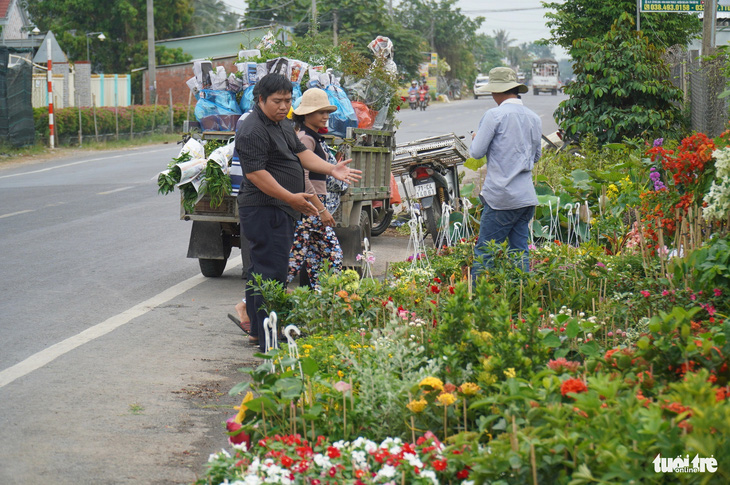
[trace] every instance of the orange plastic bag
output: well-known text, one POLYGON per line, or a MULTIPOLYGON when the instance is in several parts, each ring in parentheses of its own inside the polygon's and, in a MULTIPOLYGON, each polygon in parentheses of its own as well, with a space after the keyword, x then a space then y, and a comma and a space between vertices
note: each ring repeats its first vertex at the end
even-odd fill
POLYGON ((351 104, 356 114, 358 121, 358 128, 364 129, 368 129, 372 128, 377 113, 369 108, 365 103, 358 101, 353 101, 351 104))
POLYGON ((396 181, 392 173, 390 175, 390 205, 398 204, 402 204, 402 200, 400 195, 396 181))

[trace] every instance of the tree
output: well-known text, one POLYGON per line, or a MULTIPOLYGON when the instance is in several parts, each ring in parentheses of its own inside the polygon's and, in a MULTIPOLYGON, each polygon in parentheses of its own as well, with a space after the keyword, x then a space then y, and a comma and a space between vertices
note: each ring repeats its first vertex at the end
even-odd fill
MULTIPOLYGON (((147 47, 146 0, 118 0, 111 2, 102 2, 95 0, 25 0, 25 6, 33 23, 42 31, 52 30, 61 46, 71 61, 87 59, 87 41, 86 32, 103 32, 107 39, 102 43, 94 37, 90 38, 92 64, 104 72, 127 72, 132 68, 145 66, 139 62, 146 57, 147 47)), ((161 39, 185 36, 193 33, 193 10, 191 0, 155 0, 155 39, 161 39)))
POLYGON ((240 15, 230 11, 227 4, 220 0, 193 0, 194 13, 193 26, 195 35, 234 30, 238 28, 242 19, 240 15))
POLYGON ((432 0, 404 0, 399 5, 396 16, 404 25, 411 30, 418 32, 429 41, 428 46, 432 43, 439 56, 444 58, 451 67, 451 76, 463 80, 471 80, 476 76, 475 59, 470 46, 474 46, 476 41, 476 32, 484 21, 483 16, 472 19, 461 13, 461 9, 456 6, 458 0, 442 0, 438 3, 432 0))
MULTIPOLYGON (((549 19, 546 23, 551 32, 551 39, 544 40, 544 42, 564 47, 574 58, 584 52, 573 45, 575 40, 582 39, 600 40, 617 18, 624 14, 635 15, 637 4, 635 0, 567 0, 563 2, 542 3, 545 7, 555 11, 544 14, 549 19)), ((701 22, 696 15, 688 14, 662 13, 644 13, 641 18, 641 26, 649 42, 664 48, 677 44, 684 46, 701 31, 701 22)))
POLYGON ((476 34, 474 46, 472 49, 472 53, 479 72, 484 73, 488 73, 492 68, 502 66, 502 56, 500 52, 496 47, 495 40, 494 38, 485 34, 476 34))
POLYGON ((504 55, 506 55, 508 49, 515 39, 509 39, 509 33, 503 29, 493 31, 494 35, 495 43, 496 48, 504 55))
POLYGON ((633 17, 627 13, 622 13, 601 40, 581 39, 575 40, 575 47, 585 54, 575 59, 573 67, 577 79, 564 89, 571 97, 561 103, 555 113, 560 127, 571 133, 593 133, 600 143, 608 143, 636 137, 653 138, 677 135, 680 114, 678 104, 682 93, 669 82, 669 69, 662 57, 662 51, 653 45, 643 32, 635 32, 633 17))
POLYGON ((554 58, 555 56, 551 48, 547 45, 535 43, 534 42, 529 44, 525 43, 522 45, 522 49, 527 52, 533 54, 537 58, 554 58))

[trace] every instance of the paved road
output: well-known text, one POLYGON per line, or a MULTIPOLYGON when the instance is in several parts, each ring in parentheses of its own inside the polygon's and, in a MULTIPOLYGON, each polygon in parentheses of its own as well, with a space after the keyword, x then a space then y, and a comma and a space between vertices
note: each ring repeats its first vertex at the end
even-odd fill
MULTIPOLYGON (((222 278, 208 279, 200 276, 197 262, 185 258, 190 224, 179 220, 179 203, 176 195, 158 196, 153 178, 180 149, 172 145, 156 145, 122 151, 90 152, 43 162, 0 165, 0 362, 0 484, 157 483, 189 483, 198 478, 208 454, 226 445, 221 426, 236 401, 225 393, 242 378, 236 368, 258 364, 240 331, 225 317, 242 293, 240 257, 235 251, 222 278)), ((398 141, 453 131, 466 135, 493 101, 484 99, 433 105, 425 113, 404 111, 398 141)), ((380 272, 386 262, 405 258, 406 239, 380 237, 372 240, 380 272)), ((548 104, 557 105, 555 97, 545 96, 533 99, 548 104)))

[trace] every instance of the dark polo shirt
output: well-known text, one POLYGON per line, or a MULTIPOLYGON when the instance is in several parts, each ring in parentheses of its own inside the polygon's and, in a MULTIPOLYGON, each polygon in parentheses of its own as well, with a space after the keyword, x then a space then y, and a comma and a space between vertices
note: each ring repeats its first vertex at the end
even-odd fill
POLYGON ((304 192, 304 171, 297 154, 307 149, 295 134, 292 122, 287 119, 277 122, 270 120, 257 105, 238 127, 235 138, 235 148, 239 157, 243 173, 243 179, 237 199, 240 211, 246 207, 263 206, 274 206, 280 208, 295 219, 299 219, 300 213, 284 202, 262 192, 256 185, 249 181, 246 175, 252 172, 263 170, 267 170, 281 186, 292 193, 304 192))

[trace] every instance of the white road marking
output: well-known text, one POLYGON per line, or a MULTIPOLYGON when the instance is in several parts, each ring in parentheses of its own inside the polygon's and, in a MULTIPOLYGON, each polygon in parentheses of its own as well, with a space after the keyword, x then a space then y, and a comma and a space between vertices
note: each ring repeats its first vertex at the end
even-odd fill
POLYGON ((10 217, 27 213, 36 211, 34 210, 32 210, 28 209, 30 210, 26 210, 18 211, 13 213, 3 214, 5 215, 0 215, 0 219, 8 217, 10 217))
POLYGON ((111 190, 103 192, 97 193, 97 195, 106 195, 122 191, 134 188, 134 186, 127 186, 129 187, 124 187, 111 190))
POLYGON ((44 366, 52 361, 84 344, 103 336, 156 308, 200 284, 208 278, 199 274, 169 288, 147 300, 142 302, 119 314, 111 317, 104 321, 77 334, 51 346, 0 372, 0 388, 44 366))
MULTIPOLYGON (((0 179, 40 173, 58 169, 87 163, 97 161, 126 157, 130 157, 130 153, 120 154, 122 155, 94 158, 65 164, 26 172, 19 173, 0 176, 0 179)), ((162 149, 140 152, 132 152, 135 153, 142 153, 146 154, 169 150, 171 148, 162 149)))

